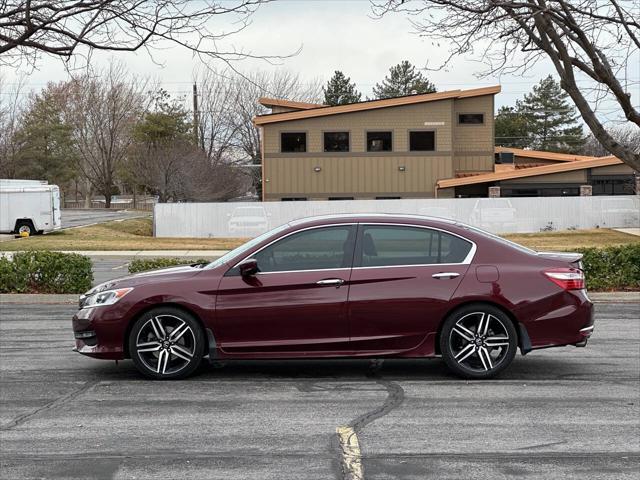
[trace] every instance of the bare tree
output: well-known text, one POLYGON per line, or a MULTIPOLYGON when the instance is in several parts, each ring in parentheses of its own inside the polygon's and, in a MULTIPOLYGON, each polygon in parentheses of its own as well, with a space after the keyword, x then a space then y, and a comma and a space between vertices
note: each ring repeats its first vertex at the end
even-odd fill
POLYGON ((261 162, 261 143, 259 131, 253 124, 252 120, 257 115, 267 113, 267 109, 258 102, 259 97, 270 97, 313 102, 319 102, 322 97, 322 86, 319 80, 304 82, 299 75, 283 70, 277 70, 272 72, 258 71, 239 73, 227 70, 223 72, 206 71, 195 77, 200 90, 199 135, 200 143, 214 167, 222 162, 230 162, 245 172, 249 171, 253 178, 253 183, 258 193, 261 186, 260 166, 261 162))
MULTIPOLYGON (((617 126, 609 129, 609 134, 619 143, 625 145, 633 151, 640 154, 640 129, 634 125, 627 125, 625 126, 617 126)), ((597 139, 592 134, 586 138, 581 154, 586 155, 600 157, 609 155, 609 153, 603 145, 599 143, 597 139)))
POLYGON ((143 48, 150 50, 165 40, 190 51, 195 55, 227 62, 243 58, 277 59, 282 57, 259 56, 233 49, 228 50, 220 49, 220 40, 246 28, 252 15, 260 5, 271 0, 227 0, 223 1, 207 0, 194 1, 186 0, 70 0, 0 0, 0 63, 18 63, 22 58, 34 64, 42 53, 67 59, 79 54, 89 56, 96 50, 119 51, 136 51, 143 48), (210 28, 211 21, 222 16, 229 19, 230 29, 216 32, 210 28))
POLYGON ((144 94, 148 84, 146 80, 128 76, 120 64, 112 64, 96 78, 88 74, 70 82, 68 92, 68 108, 69 122, 73 127, 73 137, 78 153, 78 169, 96 191, 105 197, 105 207, 110 208, 111 197, 115 192, 116 173, 125 159, 133 139, 132 128, 141 117, 146 107, 145 102, 148 97, 144 94))
POLYGON ((23 108, 20 99, 22 92, 23 82, 21 78, 15 83, 9 84, 3 76, 0 76, 0 177, 7 178, 13 178, 17 172, 19 147, 16 137, 20 127, 23 108))
POLYGON ((456 56, 474 54, 488 66, 481 76, 525 72, 542 59, 550 59, 559 76, 562 88, 569 94, 595 138, 608 150, 636 170, 640 170, 640 154, 614 139, 598 118, 595 105, 605 96, 615 103, 626 120, 640 126, 640 109, 632 101, 629 84, 623 80, 629 58, 636 58, 640 49, 640 3, 631 0, 371 0, 374 12, 380 16, 393 12, 407 12, 419 34, 448 46, 449 54, 441 68, 447 65, 456 56), (583 79, 589 79, 598 89, 591 98, 578 83, 583 79))

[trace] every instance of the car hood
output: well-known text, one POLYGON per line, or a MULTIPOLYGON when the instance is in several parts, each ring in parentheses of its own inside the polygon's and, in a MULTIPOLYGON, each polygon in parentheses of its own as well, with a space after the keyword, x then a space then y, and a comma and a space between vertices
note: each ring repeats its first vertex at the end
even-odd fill
POLYGON ((202 266, 196 266, 187 265, 183 266, 172 267, 142 272, 110 280, 94 287, 83 295, 86 297, 102 291, 115 288, 132 287, 158 281, 172 281, 191 277, 202 271, 202 266))

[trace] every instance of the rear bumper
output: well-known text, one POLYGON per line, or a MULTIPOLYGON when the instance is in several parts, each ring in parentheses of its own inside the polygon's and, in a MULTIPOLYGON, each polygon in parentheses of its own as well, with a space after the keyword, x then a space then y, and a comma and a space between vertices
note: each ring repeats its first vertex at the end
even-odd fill
POLYGON ((551 303, 552 309, 537 317, 524 323, 531 341, 531 349, 536 349, 570 345, 586 346, 587 341, 594 331, 594 307, 587 295, 585 290, 577 290, 559 293, 558 297, 544 301, 551 303))

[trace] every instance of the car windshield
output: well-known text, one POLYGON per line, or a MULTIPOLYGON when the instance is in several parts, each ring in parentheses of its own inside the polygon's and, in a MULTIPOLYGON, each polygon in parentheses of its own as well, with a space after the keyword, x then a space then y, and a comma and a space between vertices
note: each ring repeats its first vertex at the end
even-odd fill
POLYGON ((260 243, 267 238, 288 228, 289 224, 284 224, 260 235, 232 250, 228 252, 219 258, 208 264, 205 268, 210 269, 215 268, 235 257, 249 250, 260 243))
POLYGON ((236 216, 264 216, 265 212, 262 207, 239 207, 234 210, 233 215, 236 216))
POLYGON ((511 201, 504 199, 495 199, 485 199, 479 200, 477 204, 479 208, 512 208, 511 201))

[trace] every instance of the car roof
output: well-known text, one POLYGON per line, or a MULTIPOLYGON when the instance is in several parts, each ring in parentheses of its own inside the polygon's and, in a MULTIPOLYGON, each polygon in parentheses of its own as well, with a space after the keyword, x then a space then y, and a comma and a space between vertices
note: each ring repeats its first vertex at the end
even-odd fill
POLYGON ((352 213, 350 214, 332 214, 307 217, 289 222, 290 226, 295 227, 307 224, 323 224, 333 222, 343 223, 354 222, 373 222, 377 223, 392 222, 408 223, 429 222, 435 222, 450 225, 459 225, 457 221, 440 217, 411 214, 372 213, 352 213))

